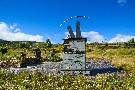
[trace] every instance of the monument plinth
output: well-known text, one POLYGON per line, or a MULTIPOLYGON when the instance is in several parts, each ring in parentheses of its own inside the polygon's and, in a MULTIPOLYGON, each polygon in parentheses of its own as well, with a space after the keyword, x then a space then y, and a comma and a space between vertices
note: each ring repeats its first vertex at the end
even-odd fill
POLYGON ((86 38, 82 38, 80 30, 80 22, 77 21, 76 26, 76 38, 73 32, 72 33, 72 29, 71 26, 68 26, 68 30, 70 35, 70 37, 66 39, 62 39, 64 40, 64 46, 63 59, 63 63, 61 69, 61 71, 66 71, 70 74, 76 74, 85 73, 86 65, 85 67, 86 61, 86 52, 85 47, 87 39, 86 38))

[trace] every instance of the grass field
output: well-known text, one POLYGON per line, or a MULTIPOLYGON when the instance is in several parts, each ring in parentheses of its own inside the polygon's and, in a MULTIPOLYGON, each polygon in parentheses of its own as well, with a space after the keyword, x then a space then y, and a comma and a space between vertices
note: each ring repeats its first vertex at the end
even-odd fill
MULTIPOLYGON (((135 90, 135 48, 98 48, 94 46, 92 46, 92 47, 88 45, 86 49, 86 55, 87 59, 90 58, 92 58, 96 60, 101 59, 109 60, 118 68, 123 70, 125 72, 122 74, 99 74, 94 77, 81 75, 76 76, 62 75, 64 76, 45 75, 42 74, 38 72, 34 72, 30 73, 26 72, 23 72, 19 74, 9 74, 5 73, 3 69, 1 69, 0 74, 0 90, 78 90, 76 89, 83 90, 135 90)), ((15 50, 12 48, 10 48, 6 54, 5 53, 3 57, 0 58, 8 57, 7 56, 11 57, 15 57, 13 60, 19 59, 21 53, 20 52, 28 50, 27 51, 27 52, 30 58, 31 57, 33 53, 31 49, 26 49, 16 48, 16 50, 15 50), (18 53, 15 52, 18 51, 18 53)), ((54 48, 58 52, 56 53, 58 57, 61 57, 61 54, 63 46, 61 45, 57 45, 50 48, 47 48, 48 50, 54 48)), ((49 52, 47 53, 44 52, 44 48, 41 46, 40 46, 43 58, 51 58, 49 57, 44 57, 50 55, 49 52)))

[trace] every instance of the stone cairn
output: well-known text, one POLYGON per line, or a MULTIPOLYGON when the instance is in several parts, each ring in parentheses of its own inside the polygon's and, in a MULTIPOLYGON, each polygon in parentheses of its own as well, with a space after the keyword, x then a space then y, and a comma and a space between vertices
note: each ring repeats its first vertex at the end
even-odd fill
POLYGON ((38 63, 41 59, 41 50, 38 48, 34 50, 35 52, 35 57, 37 60, 38 63))
POLYGON ((64 49, 63 58, 63 62, 61 66, 61 71, 62 73, 66 72, 70 74, 78 74, 83 73, 81 74, 85 73, 85 67, 86 59, 85 44, 87 40, 86 38, 82 38, 80 28, 80 23, 78 20, 76 23, 76 37, 74 34, 72 30, 72 28, 73 27, 69 26, 67 28, 69 32, 69 37, 66 39, 64 39, 64 49))
POLYGON ((21 62, 20 67, 27 67, 28 66, 37 64, 41 62, 42 57, 41 56, 41 52, 39 48, 37 48, 33 50, 34 52, 35 58, 30 58, 32 57, 28 58, 27 58, 25 53, 22 53, 21 56, 21 62))

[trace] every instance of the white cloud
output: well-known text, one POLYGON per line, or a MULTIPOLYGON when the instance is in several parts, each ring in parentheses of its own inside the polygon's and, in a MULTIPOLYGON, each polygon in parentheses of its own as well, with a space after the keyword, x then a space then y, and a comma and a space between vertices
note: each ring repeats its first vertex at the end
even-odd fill
POLYGON ((100 32, 90 31, 88 32, 82 32, 82 36, 88 39, 89 40, 91 41, 89 42, 100 42, 104 41, 104 37, 100 34, 98 33, 100 32))
POLYGON ((38 35, 34 35, 26 34, 22 32, 21 32, 19 28, 17 28, 17 24, 9 25, 8 25, 4 22, 0 22, 0 39, 2 39, 10 41, 39 41, 39 42, 43 41, 43 36, 38 35))
POLYGON ((117 3, 122 6, 124 6, 127 2, 127 0, 117 0, 117 3))
POLYGON ((9 26, 10 29, 13 30, 17 27, 17 24, 15 22, 14 24, 9 26))
MULTIPOLYGON (((39 41, 40 42, 45 40, 43 40, 43 36, 40 35, 30 35, 30 34, 25 34, 25 33, 21 32, 20 28, 17 27, 17 24, 9 25, 4 22, 0 22, 0 39, 3 39, 3 40, 8 40, 8 41, 39 41)), ((100 34, 99 32, 96 32, 96 31, 82 32, 82 36, 88 39, 89 42, 102 42, 102 41, 105 41, 105 39, 104 36, 100 34)), ((129 41, 131 38, 134 38, 135 39, 135 36, 130 36, 130 35, 122 35, 122 34, 117 34, 117 35, 115 35, 115 37, 111 38, 110 40, 108 40, 109 43, 112 43, 112 42, 126 42, 129 41)), ((56 41, 57 37, 54 37, 55 35, 52 35, 50 37, 53 36, 53 38, 55 38, 56 41)), ((68 35, 68 32, 65 32, 65 35, 68 35)), ((48 35, 45 35, 45 36, 48 36, 48 35)), ((46 38, 49 38, 49 37, 46 37, 46 38)), ((51 40, 53 40, 51 39, 51 40)), ((75 32, 74 33, 75 33, 75 32)), ((53 41, 52 42, 53 42, 53 41)))
POLYGON ((20 32, 21 31, 20 28, 17 28, 13 31, 16 32, 20 32))
MULTIPOLYGON (((81 32, 82 36, 83 37, 87 38, 89 42, 100 42, 104 41, 104 37, 100 34, 98 33, 100 32, 90 31, 88 32, 81 32)), ((67 32, 65 32, 65 34, 66 36, 70 33, 67 32)), ((75 31, 74 34, 76 34, 75 31)), ((66 38, 67 38, 68 37, 66 37, 66 38)))
MULTIPOLYGON (((94 31, 91 31, 87 32, 82 32, 82 36, 88 39, 88 42, 100 42, 105 41, 105 40, 104 36, 99 33, 99 32, 94 31)), ((133 38, 135 39, 135 36, 126 35, 118 34, 116 35, 114 35, 116 36, 105 42, 113 43, 118 42, 126 42, 133 38)), ((65 32, 66 37, 68 35, 70 34, 67 32, 65 32)), ((75 35, 75 32, 74 33, 75 35)))
POLYGON ((134 38, 135 40, 135 36, 124 35, 118 34, 108 42, 111 42, 109 43, 118 42, 126 42, 130 40, 132 38, 134 38))

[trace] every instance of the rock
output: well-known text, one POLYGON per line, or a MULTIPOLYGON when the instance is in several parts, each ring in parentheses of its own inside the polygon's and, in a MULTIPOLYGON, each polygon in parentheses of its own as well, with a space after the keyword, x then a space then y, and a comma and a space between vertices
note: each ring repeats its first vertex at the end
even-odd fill
MULTIPOLYGON (((11 68, 7 69, 7 71, 13 73, 17 74, 23 71, 33 72, 34 71, 38 71, 42 73, 43 74, 47 74, 60 75, 60 69, 62 62, 44 62, 44 63, 33 66, 28 66, 25 68, 11 68)), ((104 60, 100 60, 96 61, 94 60, 90 60, 90 62, 86 62, 86 70, 87 70, 85 74, 87 75, 91 75, 94 76, 101 73, 111 73, 118 72, 118 69, 113 65, 109 62, 104 60)))

